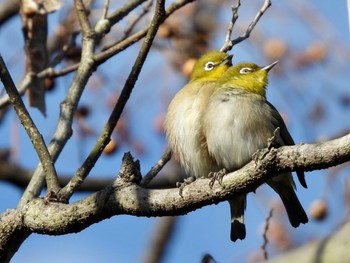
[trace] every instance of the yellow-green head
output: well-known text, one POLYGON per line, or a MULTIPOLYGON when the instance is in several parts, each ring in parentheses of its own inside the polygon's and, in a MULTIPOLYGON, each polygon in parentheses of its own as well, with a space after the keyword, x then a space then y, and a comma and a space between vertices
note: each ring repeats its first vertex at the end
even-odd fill
POLYGON ((231 60, 233 55, 228 55, 227 53, 219 51, 210 51, 199 58, 195 64, 191 75, 190 82, 195 81, 207 81, 218 80, 227 69, 232 65, 231 60))
POLYGON ((230 87, 244 90, 248 92, 257 94, 261 96, 266 97, 266 88, 268 84, 268 73, 278 62, 277 60, 271 64, 264 67, 261 67, 253 63, 244 62, 234 65, 227 70, 219 81, 219 87, 222 88, 230 88, 230 87))

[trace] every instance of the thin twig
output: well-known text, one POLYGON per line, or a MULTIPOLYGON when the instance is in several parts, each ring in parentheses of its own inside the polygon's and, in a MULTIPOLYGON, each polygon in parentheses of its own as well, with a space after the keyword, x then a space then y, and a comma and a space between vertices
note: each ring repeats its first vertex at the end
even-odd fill
POLYGON ((236 21, 237 21, 238 17, 238 10, 240 6, 241 5, 240 0, 237 0, 237 4, 235 5, 236 6, 232 5, 232 17, 230 22, 229 23, 227 30, 224 46, 221 49, 221 51, 226 52, 227 50, 225 49, 229 46, 231 39, 232 31, 236 21))
MULTIPOLYGON (((71 85, 68 91, 65 99, 61 104, 60 118, 59 119, 56 131, 48 147, 53 162, 55 162, 69 139, 72 135, 72 126, 73 120, 78 104, 80 98, 84 90, 85 86, 95 67, 94 57, 95 39, 92 33, 90 22, 88 21, 86 9, 82 1, 83 0, 75 0, 75 10, 81 26, 83 35, 82 42, 82 49, 81 62, 75 75, 71 85)), ((31 200, 38 196, 41 192, 44 175, 40 166, 38 166, 33 175, 31 180, 22 196, 22 197, 17 207, 21 208, 31 200)), ((60 192, 58 198, 61 199, 61 194, 60 192)))
POLYGON ((76 0, 74 1, 75 5, 76 13, 78 17, 78 20, 83 32, 83 35, 87 35, 91 29, 91 25, 88 19, 88 13, 84 3, 82 0, 76 0))
MULTIPOLYGON (((271 0, 265 0, 264 4, 256 15, 252 22, 250 24, 245 32, 240 36, 234 39, 227 42, 225 42, 224 46, 220 49, 225 52, 226 52, 232 49, 233 46, 241 42, 246 39, 250 36, 250 34, 258 22, 265 12, 271 5, 271 0)), ((234 8, 233 7, 233 12, 237 11, 234 8)), ((232 23, 230 23, 229 28, 231 24, 232 23)))
POLYGON ((45 174, 48 190, 49 192, 56 193, 61 189, 58 182, 57 174, 47 147, 43 138, 30 116, 12 79, 4 61, 0 53, 0 78, 4 85, 6 91, 15 110, 33 145, 36 151, 45 174))
MULTIPOLYGON (((143 29, 140 30, 121 42, 116 43, 112 45, 108 48, 98 53, 94 57, 96 67, 97 66, 103 63, 115 55, 137 42, 145 36, 149 29, 149 25, 143 29)), ((55 71, 53 68, 48 68, 37 74, 38 78, 47 78, 45 77, 53 78, 66 75, 78 69, 80 62, 73 65, 69 66, 64 69, 55 71)), ((180 0, 171 4, 166 11, 165 19, 176 11, 184 6, 189 3, 195 0, 180 0)), ((112 24, 112 18, 108 18, 112 24)), ((145 0, 141 1, 135 1, 143 3, 145 0)))
POLYGON ((110 22, 112 26, 113 25, 117 23, 126 16, 133 10, 147 0, 129 0, 119 9, 108 16, 107 18, 110 22))
POLYGON ((149 184, 152 180, 159 172, 164 166, 171 158, 172 154, 171 149, 168 147, 162 156, 159 160, 150 170, 143 178, 140 184, 140 185, 145 186, 149 184))
MULTIPOLYGON (((23 95, 25 92, 28 86, 31 82, 31 76, 30 74, 26 74, 19 87, 18 91, 20 95, 23 95)), ((7 94, 0 98, 0 109, 4 109, 2 108, 9 106, 11 104, 10 101, 9 97, 7 94)))
POLYGON ((72 179, 61 191, 64 196, 68 200, 75 190, 82 182, 86 177, 102 153, 103 150, 109 141, 112 133, 129 98, 137 80, 147 56, 149 52, 158 29, 161 24, 166 18, 165 13, 164 4, 165 0, 157 0, 155 13, 150 26, 148 32, 142 45, 138 56, 128 77, 118 100, 101 134, 95 144, 92 150, 87 158, 72 178, 72 179))
POLYGON ((147 2, 141 11, 133 21, 131 21, 124 31, 124 33, 121 39, 125 39, 131 32, 135 26, 142 18, 146 14, 147 14, 152 6, 153 2, 153 0, 148 0, 147 2))
MULTIPOLYGON (((136 43, 146 35, 149 29, 149 25, 143 29, 140 30, 121 42, 116 43, 107 49, 100 52, 95 55, 93 59, 96 67, 97 67, 109 59, 130 46, 136 43)), ((61 70, 55 70, 51 67, 44 70, 37 74, 37 78, 54 78, 66 75, 78 69, 81 63, 81 62, 74 64, 69 66, 61 70)), ((165 19, 176 11, 184 6, 189 3, 195 0, 180 0, 170 4, 167 10, 166 9, 165 19)), ((146 0, 139 1, 127 2, 128 7, 126 11, 124 8, 122 13, 111 14, 108 19, 112 22, 116 22, 112 19, 121 19, 130 8, 129 4, 134 3, 133 7, 139 5, 146 0)), ((0 108, 4 107, 9 104, 9 99, 6 95, 0 99, 0 108)), ((21 94, 25 92, 26 86, 21 85, 20 90, 21 94)))
POLYGON ((266 217, 266 221, 263 235, 263 239, 264 239, 263 243, 261 247, 263 252, 263 257, 266 263, 268 259, 267 246, 268 242, 267 233, 269 227, 270 221, 273 215, 273 209, 271 208, 269 212, 269 214, 267 218, 266 217))
POLYGON ((109 0, 105 0, 104 5, 102 16, 102 19, 106 19, 107 17, 109 6, 109 0))

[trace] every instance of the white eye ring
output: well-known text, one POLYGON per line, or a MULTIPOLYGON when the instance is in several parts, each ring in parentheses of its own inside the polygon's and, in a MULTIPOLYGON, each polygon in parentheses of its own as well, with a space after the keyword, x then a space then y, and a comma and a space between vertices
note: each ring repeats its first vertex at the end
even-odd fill
POLYGON ((207 62, 205 65, 204 69, 207 71, 211 71, 214 67, 214 63, 210 61, 211 62, 207 62))
POLYGON ((240 71, 238 71, 242 74, 246 74, 251 72, 253 70, 250 68, 246 68, 248 67, 240 69, 240 71))

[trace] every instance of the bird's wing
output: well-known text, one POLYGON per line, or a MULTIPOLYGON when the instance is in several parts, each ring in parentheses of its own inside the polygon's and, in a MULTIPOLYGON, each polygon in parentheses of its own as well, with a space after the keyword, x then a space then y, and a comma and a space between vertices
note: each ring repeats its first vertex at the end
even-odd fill
MULTIPOLYGON (((267 103, 270 107, 272 112, 272 116, 275 118, 272 121, 276 128, 279 127, 280 129, 280 133, 281 137, 285 144, 286 145, 295 145, 294 141, 289 132, 287 128, 283 119, 277 110, 272 104, 267 101, 267 103)), ((307 184, 306 184, 304 172, 299 170, 296 171, 300 184, 305 188, 307 188, 307 184)))

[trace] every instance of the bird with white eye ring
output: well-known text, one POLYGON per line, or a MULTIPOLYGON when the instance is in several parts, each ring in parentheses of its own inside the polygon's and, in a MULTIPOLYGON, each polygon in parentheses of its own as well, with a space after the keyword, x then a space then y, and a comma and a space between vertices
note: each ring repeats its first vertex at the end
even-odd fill
POLYGON ((207 71, 211 71, 214 67, 215 66, 214 62, 210 61, 206 63, 204 69, 207 71))
POLYGON ((239 73, 240 72, 242 74, 246 74, 252 71, 252 69, 250 68, 246 68, 248 67, 240 69, 239 73))
POLYGON ((202 143, 200 129, 199 130, 201 116, 197 114, 205 109, 205 101, 209 96, 213 89, 217 81, 232 64, 231 62, 232 56, 226 53, 219 51, 210 51, 199 58, 195 64, 188 84, 183 87, 175 96, 171 102, 167 111, 164 125, 170 148, 174 156, 178 159, 188 175, 195 178, 206 177, 211 170, 212 164, 208 163, 203 163, 203 161, 210 158, 207 153, 202 152, 202 143))
MULTIPOLYGON (((202 152, 207 152, 211 159, 201 160, 206 164, 212 164, 207 171, 218 172, 224 170, 231 172, 239 169, 252 160, 252 156, 256 151, 267 147, 268 140, 274 136, 278 145, 294 145, 294 141, 289 133, 281 116, 273 105, 266 100, 266 89, 268 82, 267 74, 277 63, 277 61, 263 68, 253 63, 240 63, 229 68, 217 82, 214 91, 206 100, 206 106, 202 113, 197 114, 202 116, 200 123, 200 129, 202 136, 202 152), (280 130, 279 134, 274 135, 276 128, 280 130)), ((291 173, 286 172, 278 175, 267 181, 268 185, 278 193, 286 209, 289 220, 293 228, 308 222, 307 216, 294 191, 295 185, 291 173)), ((244 213, 246 206, 246 193, 229 200, 231 212, 231 240, 244 239, 246 235, 244 220, 244 213)), ((303 171, 297 171, 298 178, 302 186, 307 187, 303 171)))

